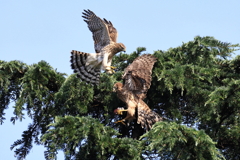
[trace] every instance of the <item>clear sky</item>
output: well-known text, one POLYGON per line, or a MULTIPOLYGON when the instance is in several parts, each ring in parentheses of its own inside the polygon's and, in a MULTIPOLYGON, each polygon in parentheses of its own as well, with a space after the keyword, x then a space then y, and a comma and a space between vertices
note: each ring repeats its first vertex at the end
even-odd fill
MULTIPOLYGON (((138 47, 147 47, 146 53, 152 53, 157 50, 166 50, 172 47, 180 46, 184 42, 192 41, 195 36, 212 36, 221 41, 235 44, 240 42, 240 0, 227 0, 210 1, 204 0, 200 1, 180 0, 153 0, 149 1, 137 0, 123 0, 119 1, 101 0, 84 1, 74 0, 70 1, 56 0, 45 0, 33 1, 29 0, 13 1, 6 1, 2 0, 0 3, 0 59, 6 61, 19 60, 29 65, 44 60, 59 71, 71 75, 72 71, 69 64, 71 50, 77 50, 85 52, 94 53, 92 35, 82 17, 81 18, 83 9, 91 9, 97 16, 110 20, 118 31, 118 42, 124 43, 127 48, 127 53, 132 53, 138 47)), ((10 145, 16 140, 21 138, 22 131, 26 130, 28 124, 32 122, 27 118, 21 122, 16 122, 15 126, 10 123, 10 117, 13 116, 13 111, 10 107, 6 112, 6 121, 0 128, 1 145, 0 146, 1 155, 0 159, 5 159, 10 160, 14 159, 14 152, 10 150, 10 145)), ((44 159, 44 148, 40 146, 34 146, 27 158, 29 160, 40 160, 44 159)), ((63 156, 60 152, 58 159, 63 160, 63 156)), ((240 54, 238 50, 237 54, 240 54)))

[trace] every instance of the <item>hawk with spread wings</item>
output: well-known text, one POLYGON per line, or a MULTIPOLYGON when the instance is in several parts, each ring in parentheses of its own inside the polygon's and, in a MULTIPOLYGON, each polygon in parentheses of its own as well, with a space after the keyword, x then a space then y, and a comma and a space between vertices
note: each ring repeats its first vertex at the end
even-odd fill
POLYGON ((90 10, 84 10, 83 15, 84 20, 87 24, 89 29, 92 33, 94 42, 95 53, 88 53, 72 50, 71 55, 71 66, 75 73, 79 74, 78 75, 82 80, 92 84, 98 84, 99 82, 99 78, 101 70, 105 70, 109 73, 113 73, 113 68, 115 68, 111 66, 112 59, 115 54, 122 51, 125 51, 126 49, 125 45, 121 43, 117 43, 117 39, 118 35, 117 31, 111 22, 104 19, 103 20, 95 15, 95 13, 90 10))
POLYGON ((151 82, 152 76, 151 78, 152 70, 153 66, 156 61, 155 57, 149 54, 144 54, 144 55, 137 57, 125 70, 122 78, 123 80, 123 84, 119 82, 115 83, 113 87, 113 91, 117 92, 117 97, 127 104, 127 109, 119 108, 115 109, 114 112, 115 114, 119 114, 121 115, 123 111, 127 111, 127 116, 123 119, 116 122, 114 123, 118 123, 120 122, 124 124, 124 121, 128 120, 129 121, 134 120, 132 119, 137 119, 137 123, 141 125, 141 127, 146 129, 147 130, 151 129, 152 125, 156 122, 162 120, 162 118, 155 112, 151 110, 148 106, 143 100, 146 96, 146 94, 149 88, 150 88, 151 82))

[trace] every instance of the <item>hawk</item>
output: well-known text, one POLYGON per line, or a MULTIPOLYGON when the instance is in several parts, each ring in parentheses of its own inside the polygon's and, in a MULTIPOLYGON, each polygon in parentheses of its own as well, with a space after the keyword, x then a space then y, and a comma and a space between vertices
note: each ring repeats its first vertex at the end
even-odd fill
POLYGON ((95 15, 95 13, 90 10, 84 10, 83 15, 84 20, 87 24, 89 29, 92 33, 94 42, 95 53, 87 53, 74 50, 72 50, 71 55, 71 66, 75 73, 79 74, 78 75, 82 80, 92 84, 98 84, 99 82, 99 78, 101 70, 104 70, 109 73, 113 73, 113 68, 115 68, 111 66, 112 59, 115 54, 122 51, 126 51, 126 49, 125 45, 121 43, 117 43, 118 32, 117 31, 111 22, 105 19, 103 19, 103 20, 95 15))
POLYGON ((152 70, 153 66, 156 61, 155 57, 149 54, 144 54, 144 55, 137 57, 124 71, 124 73, 122 77, 123 81, 123 83, 118 82, 114 84, 113 89, 116 92, 119 99, 126 103, 127 107, 127 109, 119 108, 115 109, 114 112, 116 114, 122 114, 123 111, 127 111, 127 116, 123 119, 116 122, 114 123, 118 123, 120 122, 124 124, 124 121, 128 120, 129 121, 134 120, 132 119, 137 119, 137 123, 141 125, 141 127, 146 129, 148 131, 152 126, 155 122, 160 121, 163 119, 155 112, 151 110, 148 106, 143 100, 146 96, 146 94, 149 88, 150 88, 151 82, 152 76, 151 78, 152 70))

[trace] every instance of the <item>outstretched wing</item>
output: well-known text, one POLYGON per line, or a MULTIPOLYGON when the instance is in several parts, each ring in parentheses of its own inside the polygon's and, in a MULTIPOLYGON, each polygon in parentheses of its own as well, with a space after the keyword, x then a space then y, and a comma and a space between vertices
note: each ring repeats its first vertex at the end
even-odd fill
POLYGON ((99 53, 102 48, 107 45, 110 44, 111 38, 110 40, 110 35, 108 29, 108 27, 109 25, 113 27, 110 23, 109 21, 109 24, 107 24, 100 18, 95 15, 95 13, 90 10, 84 10, 83 15, 84 20, 88 25, 89 30, 91 31, 93 35, 94 45, 96 53, 99 53))
POLYGON ((138 57, 125 69, 122 79, 123 77, 124 83, 124 88, 131 91, 138 97, 141 99, 143 99, 146 97, 146 93, 149 88, 150 88, 151 82, 152 76, 151 78, 152 70, 153 66, 156 61, 156 58, 152 55, 148 54, 144 54, 144 55, 138 57))
POLYGON ((112 21, 107 21, 104 17, 104 21, 106 25, 107 24, 110 37, 110 38, 113 42, 117 42, 118 33, 116 29, 111 22, 112 21))

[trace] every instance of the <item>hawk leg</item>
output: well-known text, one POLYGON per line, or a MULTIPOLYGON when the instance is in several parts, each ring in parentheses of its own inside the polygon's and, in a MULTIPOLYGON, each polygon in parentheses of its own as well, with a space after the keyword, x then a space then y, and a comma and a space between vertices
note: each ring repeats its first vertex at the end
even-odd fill
POLYGON ((129 111, 127 109, 123 110, 125 109, 120 110, 119 108, 117 111, 117 113, 118 115, 122 115, 123 113, 121 112, 125 111, 129 111))
POLYGON ((116 67, 112 66, 108 66, 106 69, 107 73, 111 74, 115 73, 114 69, 116 69, 116 67))
MULTIPOLYGON (((129 111, 126 109, 117 109, 117 110, 116 114, 120 115, 124 114, 121 112, 125 111, 129 111)), ((123 125, 127 125, 123 122, 129 117, 127 116, 128 117, 123 118, 125 119, 119 120, 113 123, 122 123, 123 125)))
POLYGON ((125 121, 125 119, 121 119, 123 120, 119 120, 113 123, 122 123, 123 125, 127 125, 122 121, 125 121))

